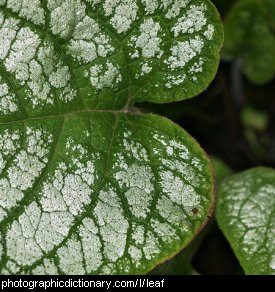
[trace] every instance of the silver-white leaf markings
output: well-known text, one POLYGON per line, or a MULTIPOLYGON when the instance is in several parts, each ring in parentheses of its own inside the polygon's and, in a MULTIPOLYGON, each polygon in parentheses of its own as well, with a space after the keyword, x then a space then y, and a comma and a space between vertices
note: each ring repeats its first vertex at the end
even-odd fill
POLYGON ((0 274, 136 274, 145 273, 161 262, 177 253, 191 241, 204 225, 213 208, 213 180, 211 164, 202 149, 187 133, 166 119, 152 115, 143 115, 132 109, 133 104, 140 101, 166 102, 185 99, 194 96, 206 88, 216 73, 223 36, 219 15, 209 0, 52 0, 42 1, 18 0, 0 0, 0 274))
POLYGON ((16 114, 33 116, 64 112, 69 112, 73 107, 97 109, 119 109, 136 101, 147 100, 162 102, 191 97, 206 88, 216 72, 223 35, 219 17, 212 5, 209 1, 175 0, 148 1, 134 0, 115 0, 93 1, 71 0, 60 1, 52 0, 44 1, 9 0, 0 2, 0 59, 2 71, 8 78, 1 78, 0 82, 10 93, 0 97, 0 113, 7 119, 16 114))

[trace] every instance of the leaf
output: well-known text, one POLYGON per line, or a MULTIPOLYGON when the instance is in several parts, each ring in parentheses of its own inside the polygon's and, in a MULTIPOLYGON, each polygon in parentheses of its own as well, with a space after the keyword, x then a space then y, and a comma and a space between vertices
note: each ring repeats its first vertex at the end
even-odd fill
POLYGON ((212 211, 214 193, 212 168, 208 158, 194 139, 170 121, 154 115, 143 115, 132 106, 139 101, 152 101, 161 103, 191 97, 205 89, 216 73, 223 35, 218 13, 209 1, 145 0, 104 0, 22 1, 0 0, 0 228, 0 274, 133 274, 146 273, 158 264, 177 253, 190 242, 203 227, 212 211))
POLYGON ((247 78, 252 82, 259 85, 264 84, 270 81, 274 78, 275 70, 275 60, 274 56, 275 52, 275 27, 274 23, 275 13, 275 2, 272 0, 262 1, 264 0, 239 0, 233 7, 227 17, 224 24, 225 34, 225 40, 223 52, 224 59, 240 59, 242 62, 243 71, 247 78))
POLYGON ((216 73, 223 36, 219 15, 209 1, 171 0, 154 1, 138 0, 122 0, 88 1, 72 0, 58 1, 50 0, 43 4, 37 0, 32 2, 31 10, 27 1, 23 1, 22 7, 17 6, 14 1, 2 1, 1 3, 7 2, 6 6, 0 5, 1 43, 1 59, 2 82, 10 82, 14 90, 5 88, 5 97, 1 103, 1 120, 11 120, 30 116, 51 115, 85 109, 119 109, 141 101, 167 102, 192 97, 205 89, 216 73))
POLYGON ((242 266, 247 274, 275 274, 275 179, 275 172, 273 169, 258 167, 232 176, 226 179, 220 186, 217 205, 217 217, 219 225, 230 243, 242 266))
POLYGON ((130 115, 122 113, 94 113, 71 114, 65 118, 55 117, 33 119, 25 122, 12 123, 1 127, 1 136, 3 171, 1 178, 1 205, 1 230, 3 241, 2 273, 53 273, 58 272, 68 274, 99 273, 141 273, 150 269, 159 262, 169 257, 186 245, 202 227, 213 206, 213 181, 210 162, 195 141, 185 132, 165 119, 152 115, 130 115))

